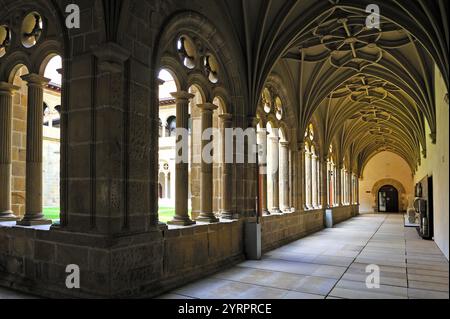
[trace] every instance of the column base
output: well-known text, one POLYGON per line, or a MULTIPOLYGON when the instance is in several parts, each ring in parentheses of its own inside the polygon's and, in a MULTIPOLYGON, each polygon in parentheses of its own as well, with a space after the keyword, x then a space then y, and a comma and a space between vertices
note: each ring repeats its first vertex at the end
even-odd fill
POLYGON ((271 212, 271 214, 282 214, 282 211, 278 208, 273 208, 271 212))
POLYGON ((52 220, 44 219, 39 219, 31 220, 27 219, 23 219, 16 222, 16 224, 20 226, 31 226, 48 225, 52 225, 52 220))
POLYGON ((200 214, 200 215, 196 220, 197 222, 214 223, 218 223, 220 221, 219 218, 218 218, 213 215, 212 216, 208 215, 204 215, 200 214))
POLYGON ((191 220, 189 217, 184 218, 180 218, 176 217, 174 219, 166 223, 169 225, 180 226, 190 226, 196 224, 196 222, 191 220))
POLYGON ((234 218, 234 214, 231 212, 227 211, 223 211, 222 213, 221 211, 221 218, 224 219, 229 220, 233 220, 237 218, 234 218))
POLYGON ((19 219, 18 217, 14 215, 12 211, 8 211, 0 213, 0 222, 14 221, 18 221, 19 219))
POLYGON ((168 228, 167 224, 166 224, 162 222, 158 222, 157 227, 158 230, 163 231, 168 229, 168 228))

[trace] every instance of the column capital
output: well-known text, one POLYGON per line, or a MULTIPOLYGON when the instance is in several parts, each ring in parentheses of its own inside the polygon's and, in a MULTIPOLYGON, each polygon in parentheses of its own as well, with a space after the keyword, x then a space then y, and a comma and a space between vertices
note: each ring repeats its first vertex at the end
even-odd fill
POLYGON ((156 82, 158 85, 159 86, 166 84, 165 83, 165 81, 159 78, 158 79, 157 77, 156 82))
POLYGON ((38 74, 31 73, 29 74, 28 74, 21 76, 22 80, 26 81, 28 86, 34 86, 43 87, 49 83, 50 81, 50 79, 44 77, 38 74))
POLYGON ((178 92, 174 92, 170 93, 171 96, 176 99, 177 102, 186 102, 195 97, 195 95, 193 94, 191 94, 185 91, 176 91, 178 92))
POLYGON ((281 147, 286 148, 288 148, 290 144, 288 141, 280 141, 280 143, 281 147))
POLYGON ((231 122, 233 118, 233 115, 229 113, 224 113, 217 116, 224 122, 231 122))
POLYGON ((212 112, 218 109, 218 106, 212 103, 205 103, 201 104, 197 104, 197 107, 201 109, 202 112, 208 111, 212 112))
POLYGON ((0 82, 0 95, 13 95, 15 91, 19 90, 20 89, 19 87, 14 85, 7 82, 0 82))

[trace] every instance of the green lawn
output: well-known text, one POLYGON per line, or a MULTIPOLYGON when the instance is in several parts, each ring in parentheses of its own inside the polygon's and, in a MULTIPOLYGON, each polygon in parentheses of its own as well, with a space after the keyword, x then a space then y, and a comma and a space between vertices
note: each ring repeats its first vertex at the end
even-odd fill
MULTIPOLYGON (((169 207, 160 207, 158 212, 160 221, 166 223, 171 220, 172 220, 175 214, 175 208, 169 207)), ((47 207, 45 208, 44 209, 44 214, 46 218, 53 220, 59 220, 60 218, 59 214, 61 210, 57 207, 47 207)), ((190 215, 190 210, 189 213, 190 215)))
POLYGON ((60 218, 60 208, 58 207, 47 207, 43 209, 44 216, 49 219, 54 220, 59 220, 60 218))
MULTIPOLYGON (((173 207, 159 207, 158 216, 159 214, 159 221, 165 223, 166 223, 171 220, 172 220, 175 215, 175 208, 173 207)), ((189 208, 189 215, 191 214, 191 210, 189 208)))

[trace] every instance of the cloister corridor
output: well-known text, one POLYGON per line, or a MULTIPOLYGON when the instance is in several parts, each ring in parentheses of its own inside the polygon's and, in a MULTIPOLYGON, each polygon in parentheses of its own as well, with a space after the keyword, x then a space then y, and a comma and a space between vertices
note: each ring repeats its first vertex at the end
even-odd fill
POLYGON ((266 253, 260 261, 246 261, 234 267, 175 290, 158 298, 167 298, 188 299, 192 298, 209 299, 325 299, 343 298, 348 299, 400 299, 449 298, 448 284, 449 266, 448 262, 434 242, 421 240, 415 229, 403 227, 403 214, 364 214, 339 224, 334 228, 326 229, 282 247, 266 253), (380 288, 367 289, 365 281, 367 276, 366 266, 374 263, 380 267, 380 288))
POLYGON ((449 299, 449 266, 449 59, 448 0, 195 0, 0 0, 0 299, 141 299, 153 313, 152 303, 188 305, 184 298, 200 299, 205 304, 220 301, 262 299, 449 299))

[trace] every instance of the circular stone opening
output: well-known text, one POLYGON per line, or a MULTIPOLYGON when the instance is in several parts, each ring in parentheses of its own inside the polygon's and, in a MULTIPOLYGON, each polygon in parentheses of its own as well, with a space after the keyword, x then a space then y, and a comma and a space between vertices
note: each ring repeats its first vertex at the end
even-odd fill
POLYGON ((6 54, 6 50, 10 43, 11 39, 11 35, 10 30, 8 27, 4 25, 0 25, 0 58, 4 56, 6 54))
POLYGON ((26 48, 30 48, 34 46, 38 41, 42 33, 43 29, 43 22, 42 18, 40 14, 36 12, 30 12, 23 20, 21 30, 21 35, 22 45, 26 48))

